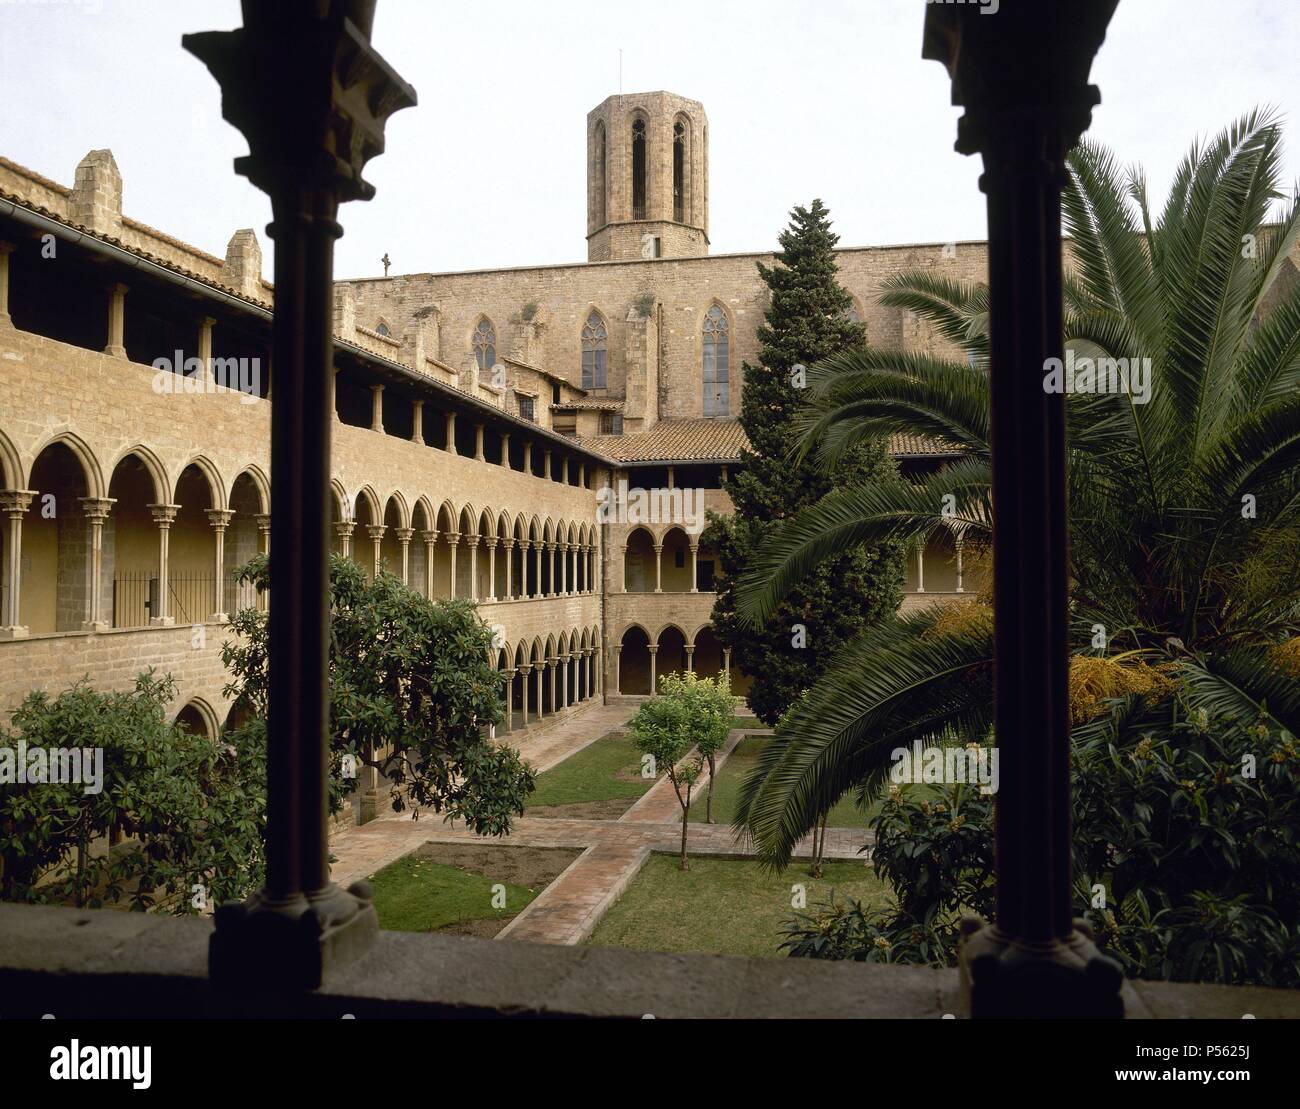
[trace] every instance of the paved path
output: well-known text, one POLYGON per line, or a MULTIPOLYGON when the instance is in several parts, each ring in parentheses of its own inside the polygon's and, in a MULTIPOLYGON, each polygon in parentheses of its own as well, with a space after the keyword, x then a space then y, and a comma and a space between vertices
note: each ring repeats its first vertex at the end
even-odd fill
MULTIPOLYGON (((431 814, 415 820, 408 814, 388 814, 364 826, 343 828, 331 838, 333 880, 344 886, 370 875, 425 843, 505 843, 524 846, 585 848, 582 854, 498 935, 498 939, 574 946, 585 940, 608 907, 621 896, 652 852, 676 852, 680 847, 680 805, 667 778, 656 783, 620 820, 517 818, 511 834, 501 840, 484 840, 463 827, 452 827, 431 814)), ((625 723, 632 710, 627 706, 595 706, 591 711, 520 743, 526 759, 543 770, 625 723)), ((752 844, 738 841, 730 825, 692 823, 688 836, 689 852, 704 855, 751 855, 752 844)), ((824 854, 828 860, 866 860, 860 849, 870 834, 858 829, 829 829, 824 854)), ((747 733, 734 731, 718 760, 719 768, 747 733)), ((796 856, 811 856, 810 836, 795 849, 796 856)))

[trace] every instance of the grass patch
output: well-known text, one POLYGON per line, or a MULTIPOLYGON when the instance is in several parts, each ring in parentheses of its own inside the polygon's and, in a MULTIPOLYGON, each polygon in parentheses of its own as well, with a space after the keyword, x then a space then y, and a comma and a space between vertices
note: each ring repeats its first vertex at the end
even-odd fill
POLYGON ((624 733, 613 733, 596 741, 537 777, 537 790, 528 798, 528 809, 625 800, 629 806, 654 784, 654 780, 641 778, 641 754, 635 747, 630 736, 624 733))
MULTIPOLYGON (((720 768, 714 790, 713 814, 715 823, 730 824, 735 818, 738 798, 743 781, 748 777, 762 752, 772 740, 764 736, 752 736, 742 740, 720 768)), ((856 809, 851 795, 843 798, 829 814, 828 828, 866 828, 880 806, 878 801, 865 813, 856 809)), ((699 790, 693 799, 690 812, 691 822, 703 821, 705 816, 707 787, 699 790)))
POLYGON ((809 878, 807 860, 797 859, 781 874, 764 870, 757 861, 692 856, 689 871, 681 872, 676 856, 653 855, 620 900, 607 911, 588 941, 590 945, 656 951, 779 957, 780 926, 801 911, 807 911, 828 899, 832 888, 842 897, 850 897, 879 908, 891 903, 892 891, 861 862, 825 862, 823 879, 809 878), (807 910, 795 910, 791 904, 795 883, 806 887, 807 910))
POLYGON ((429 843, 385 867, 370 878, 381 929, 392 931, 439 932, 493 936, 528 905, 581 852, 577 850, 429 843), (505 886, 505 906, 499 909, 493 906, 493 886, 499 884, 505 886))

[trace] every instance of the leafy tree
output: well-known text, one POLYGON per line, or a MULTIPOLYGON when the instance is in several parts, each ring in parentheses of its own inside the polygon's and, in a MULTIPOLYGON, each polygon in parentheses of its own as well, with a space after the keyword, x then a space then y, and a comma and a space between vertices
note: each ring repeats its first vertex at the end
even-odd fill
MULTIPOLYGON (((346 764, 374 767, 390 781, 393 810, 401 812, 410 804, 465 821, 478 835, 507 835, 513 816, 522 815, 526 797, 535 787, 535 775, 514 749, 493 743, 488 736, 489 727, 503 720, 501 675, 490 663, 494 636, 468 601, 431 601, 410 590, 396 577, 382 572, 371 582, 354 562, 337 556, 331 559, 330 703, 331 809, 337 812, 354 783, 343 776, 346 764)), ((249 608, 235 616, 231 627, 240 635, 223 646, 223 660, 234 677, 226 694, 242 699, 257 717, 264 718, 267 704, 267 615, 249 608)), ((268 559, 260 555, 240 571, 240 579, 270 588, 268 559)))
POLYGON ((722 572, 712 624, 743 672, 755 678, 747 699, 761 720, 772 725, 816 679, 849 641, 892 612, 899 604, 902 576, 898 545, 888 540, 848 546, 811 571, 754 627, 736 615, 736 584, 781 523, 841 484, 894 484, 898 475, 884 444, 861 444, 827 468, 789 459, 806 394, 801 369, 829 356, 864 346, 866 327, 850 318, 852 299, 838 282, 834 250, 839 238, 832 232, 828 209, 817 199, 809 208, 795 207, 789 227, 779 236, 780 251, 773 266, 759 264, 760 275, 771 293, 764 326, 759 329, 759 366, 745 365, 741 421, 751 444, 725 488, 734 503, 733 516, 711 515, 707 540, 717 552, 722 572))
POLYGON ((135 911, 164 906, 178 913, 193 912, 211 903, 237 899, 260 883, 264 862, 265 736, 251 727, 215 743, 168 722, 166 715, 177 691, 173 679, 142 673, 131 692, 97 692, 84 680, 52 700, 45 692, 32 692, 13 714, 10 727, 0 733, 0 766, 15 764, 21 752, 62 750, 101 754, 99 782, 49 781, 60 776, 46 771, 44 781, 0 779, 0 854, 3 864, 3 900, 99 907, 126 899, 135 911), (108 851, 106 841, 113 831, 125 834, 127 841, 108 851))
MULTIPOLYGON (((1086 140, 1071 155, 1063 207, 1072 263, 1064 288, 1066 347, 1080 357, 1151 358, 1150 403, 1140 403, 1134 392, 1067 395, 1072 649, 1090 655, 1100 625, 1107 658, 1147 659, 1187 686, 1191 707, 1255 720, 1261 712, 1296 735, 1300 717, 1284 718, 1272 649, 1300 635, 1300 518, 1300 283, 1275 282, 1300 239, 1300 209, 1294 201, 1273 216, 1280 197, 1281 131, 1271 116, 1254 112, 1187 156, 1160 217, 1152 217, 1141 171, 1122 172, 1108 150, 1086 140)), ((797 416, 797 456, 829 466, 862 443, 893 432, 930 436, 961 448, 965 459, 917 484, 858 484, 833 491, 770 537, 738 589, 740 614, 764 629, 790 589, 846 550, 890 538, 914 545, 943 530, 985 547, 991 542, 988 290, 915 273, 889 281, 883 302, 915 312, 966 353, 961 360, 865 348, 830 358, 810 375, 809 400, 797 416)), ((991 725, 992 619, 987 610, 972 605, 962 613, 929 612, 893 620, 869 631, 829 664, 743 787, 739 815, 766 858, 784 863, 798 840, 848 789, 878 795, 892 747, 947 741, 955 732, 980 740, 991 725)))
MULTIPOLYGON (((669 673, 659 678, 659 695, 642 704, 629 726, 636 748, 652 758, 656 772, 666 772, 683 812, 680 863, 682 871, 689 869, 687 850, 689 818, 692 790, 702 774, 706 761, 712 769, 714 758, 729 733, 734 707, 725 674, 713 679, 700 679, 694 674, 669 673)), ((713 776, 711 772, 709 794, 711 800, 713 776)))

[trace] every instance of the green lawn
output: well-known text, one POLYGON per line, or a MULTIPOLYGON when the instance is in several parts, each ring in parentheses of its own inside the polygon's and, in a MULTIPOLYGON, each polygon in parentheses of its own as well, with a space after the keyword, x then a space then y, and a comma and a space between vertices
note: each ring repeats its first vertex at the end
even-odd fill
POLYGON ((757 861, 692 857, 690 871, 680 872, 677 857, 653 855, 621 899, 605 914, 588 941, 590 945, 644 950, 779 957, 780 926, 801 911, 792 907, 792 886, 805 885, 807 912, 828 898, 831 890, 878 907, 889 903, 890 891, 862 862, 826 862, 822 880, 809 878, 807 860, 795 860, 785 872, 777 874, 762 869, 757 861))
POLYGON ((528 807, 532 808, 624 799, 634 800, 644 794, 654 783, 653 779, 641 779, 641 755, 627 734, 614 733, 596 741, 544 773, 538 776, 536 792, 529 797, 528 807))
POLYGON ((494 879, 412 854, 385 867, 371 878, 375 906, 382 930, 425 932, 466 921, 486 919, 507 919, 519 913, 541 891, 506 883, 506 908, 497 911, 492 905, 494 879))
MULTIPOLYGON (((737 801, 741 785, 754 766, 761 753, 771 741, 768 737, 754 736, 742 741, 722 765, 715 786, 713 813, 715 823, 728 824, 734 819, 737 801)), ((866 827, 878 807, 878 801, 866 815, 855 808, 852 797, 848 796, 841 800, 829 815, 828 828, 849 828, 866 827)), ((705 813, 705 790, 701 790, 692 800, 691 821, 703 821, 705 813)))

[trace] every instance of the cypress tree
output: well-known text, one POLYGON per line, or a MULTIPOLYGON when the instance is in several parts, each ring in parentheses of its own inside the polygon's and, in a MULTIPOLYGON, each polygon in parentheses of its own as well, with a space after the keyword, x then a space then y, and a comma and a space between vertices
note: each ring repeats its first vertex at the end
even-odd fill
POLYGON ((849 316, 853 300, 840 284, 834 250, 838 240, 823 202, 815 200, 810 208, 795 207, 772 267, 759 262, 759 273, 771 293, 764 326, 759 329, 760 365, 744 365, 741 422, 751 444, 724 488, 735 504, 732 517, 711 515, 708 540, 717 553, 722 574, 712 621, 720 642, 732 650, 732 663, 753 679, 748 703, 759 718, 773 726, 824 670, 835 654, 872 624, 894 612, 902 596, 902 553, 896 546, 858 548, 823 564, 786 598, 766 625, 756 630, 736 621, 734 584, 766 540, 783 521, 839 485, 899 479, 885 443, 858 447, 830 474, 811 459, 797 465, 791 463, 792 423, 803 397, 794 369, 866 343, 866 327, 849 316))

